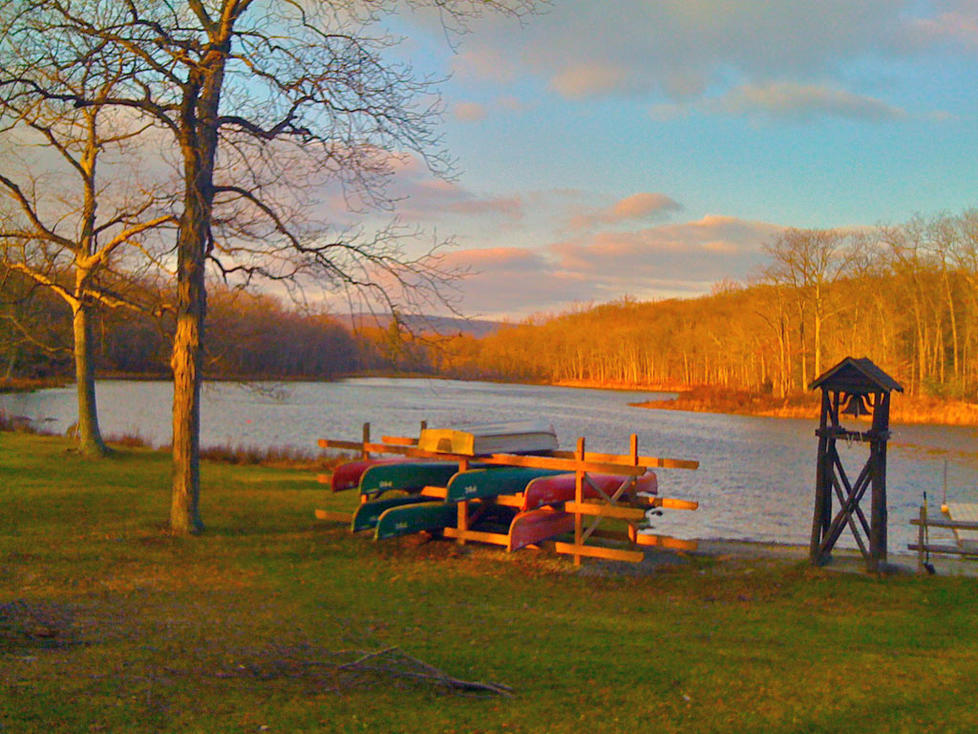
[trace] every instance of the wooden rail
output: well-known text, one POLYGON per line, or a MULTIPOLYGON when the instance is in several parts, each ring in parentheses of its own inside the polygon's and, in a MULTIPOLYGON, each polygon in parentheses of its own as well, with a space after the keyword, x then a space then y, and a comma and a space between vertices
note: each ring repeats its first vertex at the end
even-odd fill
MULTIPOLYGON (((908 544, 908 550, 918 551, 918 572, 923 572, 928 569, 924 554, 935 553, 978 557, 978 544, 973 541, 967 544, 960 541, 954 545, 949 545, 929 542, 927 529, 932 527, 953 530, 978 530, 978 522, 970 521, 957 521, 940 517, 935 519, 929 518, 926 505, 921 505, 919 512, 919 516, 910 520, 911 525, 917 526, 918 530, 917 542, 908 544)), ((934 568, 929 567, 932 573, 934 568)))

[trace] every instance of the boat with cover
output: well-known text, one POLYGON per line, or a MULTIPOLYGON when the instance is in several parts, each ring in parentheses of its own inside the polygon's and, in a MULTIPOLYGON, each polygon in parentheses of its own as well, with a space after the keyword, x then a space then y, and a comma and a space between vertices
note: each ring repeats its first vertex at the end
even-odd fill
POLYGON ((442 429, 426 428, 421 431, 417 447, 423 451, 471 456, 505 453, 523 454, 528 453, 547 453, 558 449, 558 444, 554 428, 551 424, 538 421, 514 421, 508 422, 475 424, 442 429))

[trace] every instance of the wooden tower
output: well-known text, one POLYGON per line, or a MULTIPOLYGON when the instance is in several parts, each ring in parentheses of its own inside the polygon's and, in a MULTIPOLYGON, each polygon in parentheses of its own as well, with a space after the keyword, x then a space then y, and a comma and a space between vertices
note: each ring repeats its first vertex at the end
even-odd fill
POLYGON ((815 380, 809 389, 822 389, 820 424, 816 432, 818 439, 815 497, 810 553, 812 563, 818 565, 828 562, 833 547, 846 526, 850 528, 863 555, 869 572, 878 572, 886 561, 887 551, 886 464, 887 441, 889 437, 889 412, 891 391, 903 392, 903 387, 868 359, 847 357, 815 380), (869 443, 869 457, 854 482, 850 482, 837 449, 836 442, 840 441, 869 443), (872 416, 871 428, 866 431, 849 430, 841 425, 842 416, 872 416), (870 516, 868 521, 860 505, 867 488, 871 488, 870 516), (833 516, 833 496, 838 499, 839 508, 833 516))

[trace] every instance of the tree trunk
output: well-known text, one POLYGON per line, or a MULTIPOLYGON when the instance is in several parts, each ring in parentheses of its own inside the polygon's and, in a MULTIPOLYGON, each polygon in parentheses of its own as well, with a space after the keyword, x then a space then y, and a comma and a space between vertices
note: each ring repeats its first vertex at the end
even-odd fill
POLYGON ((195 257, 193 237, 185 237, 181 226, 179 257, 181 261, 196 261, 197 265, 181 265, 179 269, 177 319, 171 361, 174 389, 173 403, 172 490, 170 520, 171 532, 183 535, 201 533, 204 528, 199 511, 200 478, 199 471, 200 383, 202 357, 203 323, 206 311, 206 293, 204 289, 203 262, 195 257))
POLYGON ((200 478, 199 465, 200 391, 206 310, 205 268, 209 245, 210 223, 214 194, 213 180, 218 128, 217 115, 229 42, 212 43, 202 63, 185 89, 181 112, 181 141, 185 195, 177 242, 178 262, 176 324, 171 362, 174 379, 172 473, 170 526, 173 533, 183 535, 200 533, 205 529, 199 513, 200 478))
POLYGON ((79 300, 73 308, 74 357, 78 410, 78 439, 80 452, 87 456, 104 456, 109 453, 100 433, 97 412, 93 361, 91 355, 91 306, 79 300))

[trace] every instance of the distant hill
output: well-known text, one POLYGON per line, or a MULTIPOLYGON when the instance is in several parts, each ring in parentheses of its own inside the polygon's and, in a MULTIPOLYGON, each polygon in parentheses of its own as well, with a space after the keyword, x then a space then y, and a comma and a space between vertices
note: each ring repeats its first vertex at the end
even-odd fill
MULTIPOLYGON (((463 334, 477 338, 481 338, 495 333, 504 325, 500 322, 485 320, 415 314, 401 314, 401 320, 415 333, 434 333, 444 336, 463 334)), ((334 318, 351 331, 368 328, 388 328, 392 317, 388 314, 356 313, 356 314, 335 315, 334 318)))

